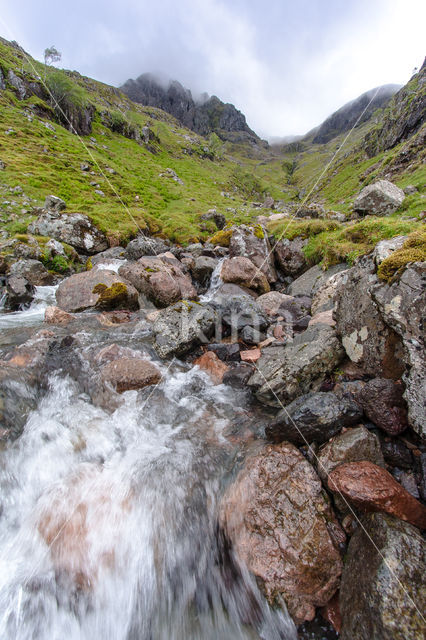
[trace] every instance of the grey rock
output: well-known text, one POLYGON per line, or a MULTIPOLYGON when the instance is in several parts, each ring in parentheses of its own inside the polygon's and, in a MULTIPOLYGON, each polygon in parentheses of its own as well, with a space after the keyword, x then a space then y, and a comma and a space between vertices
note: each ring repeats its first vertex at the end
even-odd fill
POLYGON ((56 240, 67 243, 79 251, 86 254, 94 254, 107 249, 108 245, 106 237, 93 223, 86 215, 80 213, 64 214, 60 214, 55 211, 43 211, 39 217, 29 225, 28 230, 33 233, 54 238, 56 240))
POLYGON ((385 461, 391 466, 406 469, 412 468, 413 464, 413 460, 411 452, 400 440, 396 439, 382 438, 381 447, 385 461))
POLYGON ((256 267, 262 271, 266 277, 269 283, 276 282, 277 278, 273 257, 273 253, 265 230, 259 225, 256 229, 245 225, 242 225, 234 228, 232 235, 230 239, 229 252, 230 257, 242 256, 250 259, 256 267))
POLYGON ((274 247, 274 253, 277 266, 285 276, 291 276, 296 277, 308 266, 303 252, 303 248, 307 243, 307 239, 297 238, 291 241, 287 239, 279 240, 274 247))
POLYGON ((288 289, 288 294, 293 296, 302 295, 312 297, 325 282, 334 275, 339 272, 347 269, 347 264, 340 264, 332 267, 326 271, 324 271, 317 265, 312 267, 292 282, 288 289))
POLYGON ((105 264, 119 260, 125 260, 125 248, 119 246, 115 247, 112 247, 103 251, 92 257, 90 259, 92 266, 94 267, 101 264, 105 264))
POLYGON ((11 265, 9 272, 9 276, 15 276, 25 278, 32 286, 39 286, 52 285, 54 281, 54 276, 48 272, 42 263, 36 260, 28 259, 26 260, 20 260, 11 265))
POLYGON ((237 333, 246 327, 249 327, 259 331, 266 329, 269 324, 268 319, 254 299, 246 295, 216 295, 214 299, 211 303, 217 310, 222 322, 231 329, 232 334, 235 339, 237 338, 237 333))
POLYGON ((70 313, 82 311, 89 309, 135 309, 139 307, 137 291, 132 285, 114 272, 104 269, 92 269, 92 270, 75 274, 60 283, 56 293, 57 306, 61 309, 70 313))
POLYGON ((66 257, 66 254, 63 245, 58 241, 52 238, 46 244, 46 248, 49 252, 49 255, 52 257, 59 255, 66 257))
POLYGON ((356 399, 362 407, 367 418, 372 422, 390 435, 397 435, 401 433, 408 427, 407 414, 407 408, 403 396, 404 388, 401 383, 397 383, 392 380, 383 378, 376 378, 368 381, 356 395, 356 399))
POLYGON ((240 361, 240 346, 238 342, 232 343, 220 343, 211 343, 207 346, 207 350, 215 353, 220 360, 225 361, 240 361))
POLYGON ((253 372, 253 368, 250 364, 246 363, 241 363, 230 367, 225 373, 223 377, 223 383, 235 388, 241 389, 245 389, 247 386, 247 382, 253 372))
POLYGON ((162 359, 174 355, 183 355, 199 344, 208 343, 214 332, 217 321, 217 312, 210 305, 183 300, 161 311, 153 323, 154 346, 158 354, 162 359))
POLYGON ((374 639, 387 640, 422 640, 424 636, 424 620, 421 613, 426 610, 425 581, 426 571, 425 544, 417 528, 403 521, 381 513, 374 513, 363 517, 361 526, 351 538, 343 571, 340 595, 340 606, 342 617, 341 640, 370 640, 374 639))
POLYGON ((387 258, 396 250, 401 248, 408 236, 397 236, 390 239, 380 241, 376 246, 373 252, 373 258, 377 266, 387 258))
POLYGON ((7 76, 9 84, 14 88, 17 94, 19 99, 22 100, 27 97, 27 89, 25 84, 23 80, 19 77, 10 69, 7 76))
POLYGON ((202 214, 200 217, 201 220, 213 220, 216 226, 219 230, 223 229, 226 223, 226 219, 224 215, 225 214, 220 213, 215 209, 209 211, 205 214, 202 214))
POLYGON ((261 357, 256 364, 256 371, 250 379, 249 384, 259 400, 264 403, 273 406, 280 406, 280 402, 286 405, 302 394, 318 389, 328 373, 334 370, 344 357, 344 352, 334 330, 328 326, 321 323, 310 327, 302 333, 296 335, 293 341, 279 346, 272 345, 263 349, 261 357))
POLYGON ((297 444, 306 444, 314 441, 321 443, 336 435, 344 427, 352 426, 358 422, 362 416, 362 410, 356 402, 347 398, 340 399, 331 392, 314 392, 300 396, 284 408, 278 414, 265 429, 266 435, 276 442, 288 441, 297 444))
POLYGON ((334 309, 338 295, 345 286, 347 279, 347 270, 342 270, 330 277, 325 283, 318 287, 313 297, 311 308, 312 316, 322 312, 334 309))
POLYGON ((191 268, 191 272, 193 279, 203 287, 208 287, 210 282, 211 276, 218 263, 217 259, 203 255, 202 256, 195 258, 193 266, 191 268))
POLYGON ((392 183, 387 180, 379 180, 373 184, 366 186, 359 194, 354 203, 354 211, 363 215, 384 215, 394 213, 401 205, 405 198, 404 191, 392 183))
POLYGON ((45 209, 59 212, 65 210, 66 208, 66 203, 60 198, 56 196, 52 195, 48 195, 45 199, 45 203, 44 205, 45 209))
POLYGON ((35 290, 34 286, 29 283, 24 277, 12 275, 12 276, 8 278, 6 288, 6 298, 5 307, 11 311, 17 311, 28 306, 32 301, 34 296, 35 290))
POLYGON ((137 260, 142 257, 147 256, 156 256, 168 250, 168 246, 161 239, 144 236, 139 236, 127 244, 125 253, 125 257, 130 260, 137 260))

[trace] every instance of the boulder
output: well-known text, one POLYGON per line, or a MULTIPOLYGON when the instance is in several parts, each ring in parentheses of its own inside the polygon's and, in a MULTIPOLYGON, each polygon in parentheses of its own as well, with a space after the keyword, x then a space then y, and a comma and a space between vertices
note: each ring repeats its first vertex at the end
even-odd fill
POLYGON ((230 367, 228 371, 224 375, 223 379, 223 383, 235 388, 242 389, 246 389, 248 380, 252 374, 253 368, 251 364, 247 363, 241 362, 230 367))
POLYGON ((45 322, 49 324, 53 324, 57 325, 64 326, 68 325, 73 319, 72 315, 55 306, 50 306, 46 308, 44 318, 45 322))
POLYGON ((381 467, 384 467, 384 461, 379 440, 375 434, 371 432, 363 426, 348 429, 333 438, 321 447, 317 455, 317 470, 320 477, 326 486, 329 474, 339 465, 348 462, 355 462, 367 460, 381 467))
POLYGON ((331 310, 333 310, 335 306, 337 297, 346 284, 347 276, 347 270, 342 270, 333 275, 324 283, 317 288, 312 300, 311 311, 312 315, 331 310))
POLYGON ((402 359, 402 347, 400 338, 384 321, 377 305, 371 295, 372 288, 378 283, 374 263, 370 256, 362 259, 353 267, 347 271, 345 286, 339 289, 334 314, 337 332, 341 339, 346 352, 351 361, 360 366, 365 374, 395 379, 399 379, 405 368, 402 359))
POLYGON ((6 290, 5 308, 11 311, 17 311, 30 305, 34 297, 35 291, 35 287, 31 284, 22 276, 13 275, 7 279, 6 290))
POLYGON ((206 288, 210 285, 211 276, 218 263, 218 260, 214 258, 202 255, 202 256, 195 258, 193 264, 190 269, 193 279, 202 287, 206 288))
POLYGON ((216 295, 211 304, 216 308, 221 319, 224 325, 231 330, 231 335, 237 340, 237 334, 246 327, 250 327, 258 331, 265 330, 269 324, 267 317, 255 300, 246 295, 216 295))
POLYGON ((257 363, 257 369, 249 380, 249 384, 259 400, 269 405, 276 406, 286 405, 302 394, 318 389, 328 373, 332 372, 343 358, 344 352, 334 330, 327 325, 318 324, 297 335, 293 341, 285 344, 272 345, 263 349, 261 358, 257 363))
POLYGON ((160 370, 152 362, 140 358, 122 357, 111 361, 104 365, 100 372, 101 379, 103 383, 110 385, 119 393, 129 390, 136 390, 160 382, 162 376, 160 370))
POLYGON ((397 517, 422 529, 426 529, 426 507, 417 500, 406 490, 384 469, 369 461, 361 461, 357 462, 345 463, 335 468, 328 476, 328 486, 331 491, 336 492, 360 509, 369 512, 381 511, 397 517))
POLYGON ((390 379, 377 378, 368 381, 356 395, 356 399, 360 404, 369 420, 386 432, 390 435, 394 436, 400 434, 408 427, 407 408, 403 396, 404 389, 402 383, 396 383, 390 379))
POLYGON ((296 622, 314 619, 316 607, 326 605, 338 587, 342 564, 339 552, 336 548, 345 538, 328 503, 324 498, 320 480, 311 466, 295 446, 288 443, 278 445, 265 447, 258 453, 248 458, 243 468, 224 496, 220 509, 220 522, 238 560, 249 568, 263 587, 267 598, 271 604, 279 604, 281 596, 285 601, 289 611, 296 622))
POLYGON ((340 399, 331 392, 313 392, 301 396, 297 398, 278 413, 265 430, 266 435, 274 441, 279 442, 286 440, 296 444, 306 444, 314 441, 321 443, 326 441, 341 431, 342 428, 356 424, 362 416, 362 412, 359 406, 352 400, 348 398, 340 399))
POLYGON ((363 215, 374 215, 381 216, 393 213, 400 207, 405 198, 404 191, 389 181, 387 180, 380 180, 363 188, 353 204, 354 211, 363 215))
POLYGON ((253 290, 260 294, 268 292, 270 288, 268 281, 263 272, 256 267, 252 261, 245 257, 240 256, 229 258, 224 260, 221 271, 221 277, 224 282, 229 283, 233 283, 253 290))
POLYGON ((206 221, 213 220, 218 230, 220 230, 224 228, 226 224, 226 219, 224 214, 220 213, 215 209, 211 209, 207 213, 200 215, 200 220, 206 221))
POLYGON ((292 298, 291 296, 287 296, 284 294, 277 291, 271 291, 259 296, 256 301, 263 311, 268 316, 275 317, 280 315, 279 310, 281 305, 285 302, 287 298, 292 298))
POLYGON ((192 302, 184 300, 161 311, 153 322, 154 345, 160 357, 164 358, 174 355, 181 355, 186 353, 196 346, 208 343, 214 332, 218 319, 216 310, 208 304, 192 302))
POLYGON ((32 286, 38 286, 53 285, 55 277, 50 273, 48 271, 40 261, 29 259, 24 260, 20 260, 12 264, 9 270, 9 276, 24 277, 32 286))
POLYGON ((402 357, 407 367, 407 371, 403 377, 406 389, 404 394, 408 407, 408 420, 410 425, 422 438, 426 438, 426 412, 424 400, 426 392, 426 364, 424 356, 425 350, 424 327, 424 310, 426 306, 426 263, 415 263, 407 268, 402 274, 399 279, 390 286, 386 284, 378 284, 372 288, 372 297, 386 323, 401 337, 404 349, 402 357))
POLYGON ((409 524, 383 514, 375 513, 362 517, 362 524, 353 535, 350 542, 343 571, 340 593, 340 605, 342 620, 341 640, 409 640, 421 640, 424 636, 424 622, 423 613, 426 609, 425 583, 426 569, 425 548, 423 539, 417 530, 409 524))
POLYGON ((259 225, 255 227, 250 227, 242 225, 234 228, 230 239, 229 250, 230 257, 243 257, 247 258, 265 275, 268 282, 272 283, 277 280, 277 276, 274 265, 273 254, 265 229, 259 225))
POLYGON ((114 272, 104 269, 96 269, 75 274, 61 282, 56 292, 56 297, 58 308, 71 313, 95 308, 102 309, 114 309, 118 308, 133 309, 139 308, 137 291, 131 284, 114 272))
POLYGON ((110 263, 114 263, 119 260, 124 261, 125 259, 125 249, 120 246, 115 246, 101 252, 94 256, 90 258, 90 263, 92 268, 99 265, 104 265, 110 263))
POLYGON ((66 209, 66 203, 60 198, 56 196, 52 195, 48 195, 45 199, 44 207, 45 209, 54 211, 58 212, 62 211, 66 209))
POLYGON ((209 375, 215 385, 223 383, 224 374, 228 371, 229 367, 220 360, 215 353, 211 351, 207 351, 201 356, 195 360, 193 364, 199 366, 200 369, 204 371, 209 375))
POLYGON ((326 271, 324 271, 316 264, 291 283, 288 289, 288 294, 294 296, 307 296, 312 298, 322 285, 326 283, 332 276, 339 272, 347 269, 347 264, 339 264, 333 266, 326 271))
POLYGON ((125 258, 132 260, 137 260, 145 256, 155 256, 168 250, 168 247, 164 241, 157 238, 153 238, 141 235, 128 243, 125 252, 125 258))
POLYGON ((240 346, 238 342, 221 342, 219 343, 210 343, 208 346, 208 351, 215 353, 220 360, 225 361, 240 361, 240 346))
POLYGON ((293 240, 283 239, 277 242, 274 247, 274 252, 276 265, 285 276, 297 277, 300 273, 306 269, 307 264, 303 250, 304 247, 307 243, 307 239, 297 238, 293 240))
POLYGON ((386 259, 391 256, 394 251, 402 248, 404 244, 407 239, 407 236, 397 236, 390 239, 386 239, 381 241, 377 243, 373 252, 373 258, 377 267, 386 259))
POLYGON ((87 216, 81 213, 64 214, 51 210, 42 212, 36 220, 29 225, 28 231, 35 234, 51 237, 59 241, 67 243, 79 251, 85 254, 94 254, 103 251, 108 248, 108 243, 106 237, 92 222, 87 216))
MULTIPOLYGON (((197 293, 190 278, 175 264, 169 264, 166 259, 155 257, 146 257, 140 259, 136 262, 126 264, 119 268, 119 274, 133 285, 139 292, 143 294, 158 307, 165 307, 179 300, 197 298, 197 293)), ((172 260, 179 264, 179 262, 173 258, 172 260)))

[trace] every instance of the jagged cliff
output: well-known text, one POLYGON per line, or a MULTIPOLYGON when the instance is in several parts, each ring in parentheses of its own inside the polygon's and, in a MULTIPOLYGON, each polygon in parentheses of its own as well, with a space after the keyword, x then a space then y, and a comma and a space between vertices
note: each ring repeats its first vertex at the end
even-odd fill
POLYGON ((174 80, 162 84, 155 76, 147 72, 139 76, 136 80, 130 79, 119 88, 132 100, 141 104, 160 108, 177 118, 183 125, 204 136, 214 132, 225 140, 260 143, 261 141, 254 131, 248 126, 244 115, 231 104, 222 102, 218 97, 204 95, 203 99, 197 102, 193 97, 191 91, 183 87, 178 81, 174 80))

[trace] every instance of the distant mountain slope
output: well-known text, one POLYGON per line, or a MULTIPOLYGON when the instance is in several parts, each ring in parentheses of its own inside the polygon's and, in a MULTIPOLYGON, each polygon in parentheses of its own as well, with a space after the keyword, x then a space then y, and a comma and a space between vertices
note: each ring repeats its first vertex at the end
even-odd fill
POLYGON ((164 85, 151 73, 141 74, 136 80, 130 79, 119 88, 133 101, 144 105, 158 107, 176 117, 183 125, 204 136, 214 132, 219 135, 222 139, 234 142, 241 142, 248 141, 254 143, 261 142, 255 132, 251 130, 247 124, 245 116, 231 104, 223 102, 215 96, 210 97, 204 94, 204 101, 195 102, 190 90, 186 89, 177 80, 172 80, 164 85))
POLYGON ((382 108, 400 88, 400 85, 388 84, 371 90, 365 93, 343 106, 327 118, 317 129, 309 133, 314 133, 313 143, 323 144, 340 134, 350 130, 355 124, 360 125, 367 121, 378 108, 382 108))

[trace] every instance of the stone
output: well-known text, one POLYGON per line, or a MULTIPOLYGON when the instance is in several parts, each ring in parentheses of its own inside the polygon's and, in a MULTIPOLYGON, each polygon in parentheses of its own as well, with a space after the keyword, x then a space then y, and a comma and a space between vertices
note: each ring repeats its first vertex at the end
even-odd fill
POLYGON ((282 273, 285 276, 289 276, 296 277, 307 268, 307 264, 303 249, 307 243, 307 239, 297 238, 293 240, 281 239, 275 244, 274 249, 275 260, 277 267, 282 273))
POLYGON ((193 264, 190 269, 193 279, 203 287, 208 287, 210 282, 211 276, 218 263, 218 260, 214 258, 202 255, 202 256, 195 258, 193 264))
POLYGON ((174 264, 169 264, 166 259, 155 257, 140 258, 137 262, 123 264, 119 269, 119 274, 133 285, 138 291, 144 295, 158 307, 166 307, 182 299, 193 299, 197 298, 197 292, 193 285, 191 280, 179 267, 174 264))
POLYGON ((215 292, 214 299, 222 299, 227 296, 243 296, 252 298, 257 300, 258 294, 254 291, 245 287, 230 283, 222 283, 215 292))
POLYGON ((104 326, 113 326, 126 323, 132 321, 132 313, 126 310, 114 310, 112 311, 106 311, 98 315, 97 319, 100 324, 104 326))
POLYGON ((235 365, 232 365, 229 369, 225 374, 223 378, 223 383, 235 388, 242 389, 246 389, 248 380, 253 372, 253 368, 250 363, 244 362, 235 365))
POLYGON ((312 298, 319 288, 324 284, 334 275, 339 272, 347 269, 347 264, 339 264, 331 267, 326 271, 324 271, 317 265, 315 265, 305 272, 290 284, 287 293, 293 296, 307 296, 312 298))
MULTIPOLYGON (((367 460, 381 467, 384 467, 384 461, 380 446, 380 442, 376 435, 361 425, 353 428, 349 428, 332 438, 329 442, 324 444, 318 451, 316 459, 316 465, 317 471, 324 485, 327 486, 327 480, 330 473, 341 464, 348 462, 355 462, 367 460)), ((348 513, 349 507, 343 498, 336 493, 334 497, 335 507, 342 513, 348 513)))
POLYGON ((210 209, 207 213, 200 215, 200 220, 213 220, 218 230, 220 230, 224 228, 226 224, 226 219, 224 214, 220 213, 215 209, 210 209))
POLYGON ((367 418, 372 422, 390 435, 397 435, 403 432, 408 426, 407 410, 406 403, 403 397, 404 388, 401 383, 396 383, 392 380, 383 378, 376 378, 367 382, 355 397, 362 407, 367 418))
POLYGON ((153 323, 154 346, 161 359, 174 355, 183 355, 198 345, 209 343, 218 321, 217 311, 207 303, 199 303, 183 300, 161 311, 153 323))
POLYGON ((141 235, 128 243, 125 252, 125 257, 130 260, 137 260, 145 256, 156 256, 161 253, 167 251, 168 247, 164 241, 160 239, 141 235))
POLYGON ((212 343, 208 344, 208 351, 212 351, 217 355, 220 360, 225 361, 240 361, 240 347, 239 343, 235 342, 231 343, 227 342, 221 342, 219 343, 212 343))
POLYGON ((12 275, 7 279, 6 290, 5 308, 11 311, 18 311, 30 305, 34 297, 35 291, 35 287, 28 282, 23 276, 18 276, 12 275))
POLYGON ((335 306, 337 297, 340 293, 341 289, 345 287, 347 278, 347 270, 342 270, 331 276, 327 281, 317 288, 312 300, 311 308, 312 316, 325 311, 333 310, 335 306))
POLYGON ((101 252, 90 258, 90 263, 92 268, 96 266, 101 265, 112 263, 119 260, 124 261, 125 259, 125 249, 120 246, 115 246, 101 252))
POLYGON ((425 584, 426 566, 424 541, 418 531, 410 525, 385 514, 375 513, 362 517, 362 526, 357 529, 350 541, 343 573, 340 594, 340 605, 342 620, 341 640, 409 640, 421 640, 424 636, 424 620, 422 612, 426 610, 425 584))
POLYGON ((49 252, 50 257, 55 257, 53 256, 59 255, 65 257, 66 257, 65 249, 64 248, 62 244, 58 241, 52 238, 45 244, 46 248, 49 252))
POLYGON ((53 275, 48 271, 40 261, 29 259, 19 260, 11 265, 9 271, 9 276, 24 277, 32 286, 41 286, 52 285, 55 279, 53 275))
POLYGON ((400 336, 404 348, 402 356, 407 368, 403 376, 405 387, 404 395, 408 406, 408 420, 410 425, 422 438, 426 438, 426 411, 424 399, 426 394, 426 372, 424 328, 424 310, 426 306, 426 263, 415 263, 407 268, 396 282, 390 286, 386 284, 378 284, 372 288, 372 297, 386 323, 400 336))
POLYGON ((356 265, 347 271, 345 286, 340 289, 338 293, 334 315, 336 322, 336 329, 347 354, 351 361, 361 367, 364 372, 369 375, 396 379, 400 378, 405 368, 402 359, 402 347, 400 337, 385 322, 371 294, 372 289, 378 282, 372 258, 367 256, 359 261, 356 265))
POLYGON ((325 606, 320 609, 321 616, 328 622, 331 624, 335 631, 339 634, 341 631, 342 620, 341 617, 339 599, 339 592, 337 592, 332 598, 325 606))
POLYGON ((246 566, 262 586, 270 603, 278 605, 280 597, 284 598, 290 614, 297 623, 315 618, 315 608, 326 604, 338 588, 342 565, 340 554, 336 547, 345 537, 329 505, 324 498, 320 480, 311 466, 295 446, 288 443, 264 447, 260 452, 249 457, 233 484, 229 488, 222 501, 219 520, 238 560, 246 566))
POLYGON ((261 331, 267 328, 269 323, 266 316, 255 300, 246 295, 222 295, 217 294, 211 303, 217 310, 223 324, 227 327, 231 329, 231 334, 235 341, 238 333, 242 331, 245 327, 251 327, 257 331, 261 331))
POLYGON ((229 246, 229 252, 230 258, 242 256, 249 259, 255 266, 259 270, 265 275, 268 283, 272 283, 276 282, 277 278, 273 257, 273 253, 265 229, 259 225, 252 227, 241 225, 237 227, 234 227, 229 246))
POLYGON ((66 326, 73 320, 73 316, 60 308, 55 306, 48 306, 45 311, 44 320, 49 324, 54 324, 62 326, 66 326))
POLYGON ((409 449, 398 439, 393 439, 387 438, 381 441, 381 447, 384 458, 387 464, 391 466, 406 469, 411 469, 413 465, 413 458, 409 449))
POLYGON ((407 239, 407 236, 397 236, 390 239, 383 240, 377 243, 373 252, 373 258, 377 267, 386 259, 396 250, 401 249, 404 243, 407 239))
POLYGON ((44 208, 48 210, 51 210, 59 212, 65 210, 66 208, 66 203, 60 198, 56 196, 52 195, 48 195, 45 199, 44 208))
POLYGON ((56 211, 51 210, 47 211, 43 211, 35 221, 28 226, 28 231, 35 234, 51 237, 58 241, 67 243, 82 253, 91 255, 105 250, 109 247, 105 234, 99 230, 87 216, 81 213, 60 214, 56 211))
POLYGON ((27 94, 27 89, 25 84, 23 80, 18 76, 10 68, 7 74, 7 78, 9 83, 15 90, 17 94, 19 99, 22 100, 29 96, 27 94))
POLYGON ((270 288, 268 281, 263 272, 258 269, 250 259, 242 256, 229 258, 224 260, 221 271, 221 277, 224 282, 229 283, 233 283, 253 290, 260 294, 268 292, 270 288))
POLYGON ((336 323, 333 317, 333 313, 332 309, 316 313, 309 321, 308 327, 312 326, 316 324, 323 324, 327 325, 331 327, 335 327, 336 323))
POLYGON ((359 406, 353 401, 346 398, 340 399, 331 392, 313 392, 297 398, 278 413, 265 430, 266 436, 276 442, 289 441, 296 444, 306 444, 314 441, 321 443, 326 441, 338 433, 344 428, 356 424, 362 416, 362 412, 359 406))
POLYGON ((121 308, 133 310, 139 308, 138 293, 132 285, 114 272, 105 269, 93 270, 79 273, 67 278, 60 283, 56 292, 57 306, 63 310, 72 313, 96 308, 104 310, 121 308))
POLYGON ((259 296, 256 300, 257 303, 265 313, 269 316, 274 317, 280 315, 279 310, 281 305, 286 299, 291 297, 277 291, 271 291, 259 296))
POLYGON ((344 352, 334 330, 330 327, 322 324, 317 324, 296 335, 293 341, 285 344, 272 345, 263 349, 262 356, 257 364, 257 370, 250 379, 248 384, 261 402, 273 406, 279 406, 288 404, 299 396, 310 391, 319 389, 326 376, 334 370, 343 358, 344 352))
POLYGON ((110 385, 119 393, 130 390, 136 390, 160 382, 162 376, 159 368, 149 361, 138 358, 128 358, 124 357, 113 360, 102 367, 100 374, 102 382, 110 385))
POLYGON ((426 529, 426 507, 407 492, 392 476, 389 472, 369 461, 361 461, 357 462, 345 463, 335 468, 328 476, 328 486, 331 491, 336 492, 361 510, 368 512, 374 512, 379 511, 387 513, 412 524, 421 529, 426 529))
POLYGON ((393 213, 399 208, 405 199, 405 195, 403 190, 399 188, 388 180, 380 180, 363 188, 353 204, 354 211, 363 215, 374 215, 381 216, 393 213))
POLYGON ((201 356, 195 360, 193 364, 197 366, 202 370, 206 372, 210 377, 215 385, 223 383, 224 374, 228 371, 229 367, 220 360, 215 353, 211 351, 207 351, 201 356))
POLYGON ((261 351, 259 348, 255 348, 257 349, 253 349, 240 352, 240 357, 242 361, 253 363, 258 361, 261 356, 261 351))

